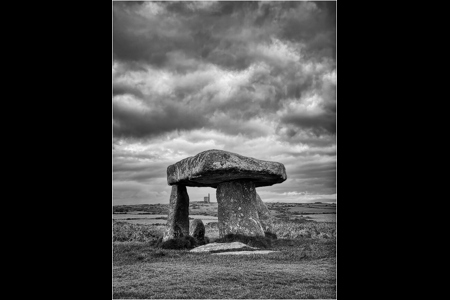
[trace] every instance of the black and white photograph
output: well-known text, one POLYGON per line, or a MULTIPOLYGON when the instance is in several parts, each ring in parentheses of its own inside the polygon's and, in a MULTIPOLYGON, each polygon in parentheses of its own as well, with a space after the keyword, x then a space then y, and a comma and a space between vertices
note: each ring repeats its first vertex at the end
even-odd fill
POLYGON ((337 299, 337 38, 337 1, 112 1, 112 295, 112 299, 337 299))

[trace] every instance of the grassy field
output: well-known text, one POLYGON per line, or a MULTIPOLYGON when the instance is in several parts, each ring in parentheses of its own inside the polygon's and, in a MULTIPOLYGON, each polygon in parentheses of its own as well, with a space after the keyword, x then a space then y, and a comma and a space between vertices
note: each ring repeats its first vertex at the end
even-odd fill
MULTIPOLYGON (((336 223, 325 223, 309 222, 304 220, 286 221, 276 219, 273 232, 278 236, 278 240, 273 240, 271 249, 279 252, 262 255, 214 255, 207 253, 191 253, 187 250, 163 250, 152 247, 153 243, 163 232, 164 226, 142 225, 116 221, 113 224, 113 299, 137 298, 158 299, 318 299, 336 299, 336 223)), ((218 238, 217 226, 209 223, 206 227, 206 235, 213 241, 218 238)))
POLYGON ((244 298, 257 299, 336 299, 336 258, 332 253, 334 249, 334 243, 330 241, 316 243, 304 242, 273 246, 274 250, 281 250, 280 253, 272 253, 264 255, 249 255, 241 256, 229 255, 219 256, 199 253, 195 254, 185 250, 166 250, 162 251, 153 249, 145 243, 118 243, 114 244, 113 293, 113 298, 178 299, 240 299, 244 298))

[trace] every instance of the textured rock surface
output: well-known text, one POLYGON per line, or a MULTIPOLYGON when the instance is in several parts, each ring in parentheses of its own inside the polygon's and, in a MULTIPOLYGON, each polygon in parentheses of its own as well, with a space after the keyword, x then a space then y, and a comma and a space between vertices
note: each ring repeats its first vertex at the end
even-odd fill
POLYGON ((271 215, 270 212, 265 204, 261 199, 259 195, 256 193, 255 201, 255 205, 259 218, 259 220, 262 226, 264 231, 273 232, 273 220, 271 215))
POLYGON ((223 251, 240 250, 258 250, 258 248, 251 247, 243 243, 239 242, 234 242, 230 243, 212 243, 194 248, 189 252, 219 252, 223 251))
POLYGON ((236 234, 241 234, 249 236, 264 236, 264 231, 259 220, 258 214, 255 207, 256 195, 255 185, 250 181, 234 181, 219 184, 216 191, 216 196, 218 204, 218 217, 219 237, 223 237, 227 234, 231 233, 236 234))
POLYGON ((173 185, 170 197, 169 210, 166 231, 164 232, 163 241, 176 237, 184 236, 189 234, 189 197, 187 193, 186 187, 182 185, 173 185))
POLYGON ((277 162, 264 161, 221 150, 208 150, 182 160, 172 165, 167 168, 167 180, 169 185, 180 184, 187 186, 193 186, 200 187, 207 186, 216 188, 222 182, 237 180, 248 180, 254 182, 255 187, 268 186, 285 181, 287 177, 284 165, 277 162))
POLYGON ((213 255, 243 255, 260 254, 266 254, 280 252, 280 251, 262 250, 256 250, 254 251, 236 251, 216 253, 213 253, 213 255))
POLYGON ((201 219, 195 219, 190 222, 190 227, 189 234, 193 237, 199 241, 204 241, 205 233, 205 227, 201 219))

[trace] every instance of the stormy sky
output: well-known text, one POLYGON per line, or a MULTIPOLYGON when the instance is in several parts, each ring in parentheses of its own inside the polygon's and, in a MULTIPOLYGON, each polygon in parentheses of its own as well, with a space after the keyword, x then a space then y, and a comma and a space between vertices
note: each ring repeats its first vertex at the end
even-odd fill
MULTIPOLYGON (((185 158, 210 149, 220 149, 259 159, 279 162, 285 165, 288 179, 283 183, 256 189, 263 201, 297 202, 336 201, 336 2, 227 2, 214 1, 210 2, 113 2, 113 68, 113 102, 112 106, 113 124, 113 205, 133 204, 169 203, 171 187, 167 183, 167 166, 185 158)), ((215 189, 188 187, 190 201, 199 201, 210 192, 212 201, 216 201, 215 189)))

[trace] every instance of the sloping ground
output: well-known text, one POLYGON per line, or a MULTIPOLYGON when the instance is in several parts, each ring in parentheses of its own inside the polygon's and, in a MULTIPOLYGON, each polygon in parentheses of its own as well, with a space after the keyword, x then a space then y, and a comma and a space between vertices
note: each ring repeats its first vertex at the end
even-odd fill
MULTIPOLYGON (((176 260, 169 262, 144 263, 140 264, 115 266, 113 270, 114 274, 113 283, 113 298, 119 298, 188 299, 263 299, 311 299, 315 298, 324 299, 336 298, 336 262, 335 258, 322 259, 310 261, 286 262, 281 263, 267 259, 263 260, 257 257, 245 256, 247 261, 243 261, 242 256, 215 256, 209 255, 212 259, 190 261, 176 260)), ((274 254, 268 254, 263 257, 269 257, 274 254)))

